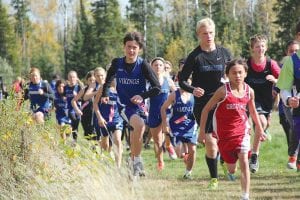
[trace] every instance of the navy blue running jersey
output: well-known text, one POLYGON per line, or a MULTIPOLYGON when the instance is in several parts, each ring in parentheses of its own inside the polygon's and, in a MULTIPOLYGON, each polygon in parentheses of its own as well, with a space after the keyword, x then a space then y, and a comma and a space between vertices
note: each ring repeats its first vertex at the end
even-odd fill
POLYGON ((57 91, 55 94, 54 104, 57 122, 61 125, 62 123, 69 124, 71 123, 70 119, 68 118, 67 111, 67 102, 63 95, 60 95, 57 91))
MULTIPOLYGON (((64 89, 66 98, 67 100, 67 108, 70 110, 68 111, 73 110, 74 110, 72 105, 71 102, 75 95, 77 95, 81 89, 81 87, 77 84, 73 86, 66 85, 64 89)), ((78 107, 80 107, 79 103, 77 101, 78 107)))
MULTIPOLYGON (((300 59, 296 53, 291 56, 292 58, 294 69, 294 84, 296 88, 295 94, 296 93, 298 93, 293 95, 297 95, 300 91, 300 59)), ((296 116, 300 116, 300 107, 299 107, 295 109, 293 109, 293 115, 296 116)))
POLYGON ((195 133, 196 127, 195 119, 193 115, 194 98, 193 95, 190 95, 190 99, 185 103, 182 101, 181 96, 180 90, 175 91, 176 96, 175 101, 175 102, 172 106, 172 112, 171 117, 169 121, 169 124, 171 131, 175 137, 177 136, 186 137, 190 137, 192 136, 190 135, 195 133))
POLYGON ((28 96, 30 100, 30 107, 33 112, 35 112, 39 111, 44 113, 49 111, 51 105, 50 98, 46 95, 41 95, 39 94, 39 90, 43 90, 44 93, 46 93, 50 91, 52 91, 48 83, 46 82, 41 81, 37 84, 30 83, 28 89, 28 96))
POLYGON ((143 59, 139 57, 137 59, 134 67, 132 71, 131 72, 127 72, 124 67, 125 65, 125 58, 124 57, 118 59, 118 64, 117 68, 116 77, 117 87, 116 87, 119 97, 121 103, 131 107, 136 107, 136 105, 131 102, 129 99, 135 95, 139 95, 144 92, 146 91, 146 82, 145 78, 142 73, 142 69, 141 66, 143 62, 143 59))
POLYGON ((161 86, 161 92, 159 95, 152 97, 150 97, 150 104, 148 120, 148 124, 150 128, 154 128, 158 126, 161 122, 161 116, 160 111, 161 107, 168 97, 168 96, 170 92, 170 88, 168 80, 168 78, 164 76, 163 83, 161 86))

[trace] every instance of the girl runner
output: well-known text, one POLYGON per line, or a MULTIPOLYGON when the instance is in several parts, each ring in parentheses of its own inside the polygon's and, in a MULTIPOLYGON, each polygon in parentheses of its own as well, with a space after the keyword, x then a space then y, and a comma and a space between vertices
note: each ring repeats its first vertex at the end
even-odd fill
POLYGON ((163 170, 164 166, 163 155, 163 136, 160 111, 162 105, 167 98, 170 92, 171 91, 175 91, 176 87, 173 81, 169 77, 165 76, 165 62, 163 58, 157 57, 152 60, 151 65, 151 66, 153 70, 157 76, 161 86, 161 92, 158 96, 150 97, 150 106, 148 120, 148 125, 154 141, 154 149, 157 160, 158 161, 157 166, 157 170, 159 171, 163 170))
MULTIPOLYGON (((192 169, 194 165, 196 158, 197 130, 197 125, 193 114, 194 98, 192 94, 187 92, 182 89, 178 89, 170 94, 166 101, 164 103, 161 108, 162 126, 163 132, 172 132, 175 138, 174 147, 180 143, 186 143, 188 147, 188 153, 185 160, 186 166, 186 170, 184 174, 183 178, 187 179, 191 178, 192 169), (167 124, 167 110, 171 105, 171 116, 167 124)), ((188 82, 191 83, 190 79, 188 82)))
POLYGON ((213 135, 217 139, 219 151, 228 168, 229 173, 232 174, 236 171, 236 161, 239 160, 241 175, 242 200, 249 200, 250 179, 250 175, 248 161, 248 154, 250 150, 250 126, 248 122, 247 111, 247 105, 255 126, 256 138, 263 136, 264 132, 260 122, 258 114, 255 108, 254 97, 254 92, 248 85, 244 83, 248 68, 245 62, 241 59, 234 59, 226 66, 226 74, 230 82, 219 88, 208 102, 202 111, 200 125, 200 134, 205 134, 205 126, 208 117, 208 113, 216 107, 213 117, 213 124, 214 128, 213 135))

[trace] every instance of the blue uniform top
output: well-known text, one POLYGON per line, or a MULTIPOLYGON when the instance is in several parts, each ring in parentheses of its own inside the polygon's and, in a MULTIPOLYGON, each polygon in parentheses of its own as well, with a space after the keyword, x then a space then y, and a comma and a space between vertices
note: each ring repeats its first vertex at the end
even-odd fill
MULTIPOLYGON (((150 106, 149 110, 148 123, 149 127, 153 128, 158 126, 161 122, 162 121, 161 118, 160 111, 161 107, 168 97, 168 96, 170 92, 170 88, 168 80, 168 78, 164 76, 163 83, 161 86, 161 92, 159 95, 152 97, 150 97, 150 106)), ((169 109, 166 111, 169 112, 169 109)))
MULTIPOLYGON (((72 100, 76 94, 78 94, 81 89, 81 87, 77 84, 73 86, 66 85, 64 89, 67 102, 67 109, 70 111, 68 112, 73 111, 75 112, 71 103, 72 100)), ((77 102, 78 107, 80 107, 79 103, 77 102)))
POLYGON ((67 110, 67 102, 63 95, 60 95, 57 91, 55 94, 54 104, 55 108, 56 116, 57 119, 60 118, 67 116, 66 112, 67 110))
POLYGON ((125 69, 125 59, 124 57, 122 58, 118 58, 118 60, 116 76, 117 87, 116 87, 119 97, 121 103, 127 105, 125 106, 133 107, 137 107, 137 105, 133 104, 129 99, 135 95, 139 95, 144 92, 146 91, 146 82, 145 78, 142 73, 142 69, 141 66, 143 62, 142 58, 138 57, 134 67, 132 71, 128 73, 125 69))
POLYGON ((30 107, 35 113, 36 111, 47 112, 50 108, 51 104, 50 100, 54 99, 53 98, 53 92, 51 88, 48 83, 44 81, 41 81, 37 84, 30 83, 28 89, 28 97, 30 100, 30 107), (44 93, 43 95, 40 95, 39 92, 40 89, 42 89, 44 93))
POLYGON ((195 119, 193 115, 194 98, 193 95, 190 95, 190 99, 185 103, 182 101, 181 96, 180 90, 176 90, 175 92, 176 96, 175 98, 175 102, 172 107, 172 113, 169 122, 170 129, 174 136, 189 137, 190 137, 190 135, 194 133, 196 126, 195 119))
MULTIPOLYGON (((293 94, 296 95, 300 92, 300 59, 296 53, 295 53, 291 56, 292 58, 294 70, 294 85, 295 85, 297 94, 293 94)), ((299 107, 295 109, 293 109, 293 115, 296 116, 300 116, 300 107, 299 107)))
POLYGON ((56 80, 52 80, 50 83, 50 85, 51 87, 55 94, 57 92, 56 89, 56 80))

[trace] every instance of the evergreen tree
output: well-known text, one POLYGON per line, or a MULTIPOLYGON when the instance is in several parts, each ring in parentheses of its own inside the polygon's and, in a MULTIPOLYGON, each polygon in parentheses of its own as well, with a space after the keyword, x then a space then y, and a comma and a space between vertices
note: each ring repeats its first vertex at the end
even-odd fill
POLYGON ((195 29, 197 21, 202 17, 199 15, 198 4, 196 7, 194 2, 183 0, 170 0, 169 3, 170 10, 168 20, 170 28, 165 29, 172 31, 169 34, 164 32, 164 34, 167 34, 170 39, 167 39, 171 42, 165 44, 165 49, 166 57, 170 57, 170 52, 174 52, 175 50, 169 48, 179 46, 183 49, 178 49, 179 55, 178 53, 176 59, 173 55, 172 61, 178 64, 178 60, 184 57, 186 57, 191 50, 194 49, 198 42, 196 37, 196 33, 195 29), (182 43, 185 45, 177 45, 182 43))
POLYGON ((92 5, 92 12, 94 20, 94 25, 96 37, 96 40, 94 44, 97 52, 97 61, 101 67, 105 68, 111 61, 114 57, 123 55, 123 50, 122 39, 126 31, 121 17, 120 8, 119 4, 117 0, 97 0, 92 5))
POLYGON ((87 69, 85 69, 85 65, 83 61, 87 59, 86 58, 83 54, 82 50, 83 46, 83 41, 84 41, 83 37, 84 37, 81 31, 79 24, 77 24, 76 29, 76 30, 72 39, 71 46, 70 44, 70 49, 68 49, 67 56, 68 60, 67 62, 67 66, 65 74, 66 74, 71 70, 75 70, 78 74, 79 77, 83 77, 85 74, 87 69))
POLYGON ((16 11, 16 12, 14 16, 16 20, 15 27, 16 33, 20 36, 18 37, 22 37, 25 32, 26 34, 26 30, 30 25, 30 21, 28 16, 27 15, 28 11, 29 12, 28 6, 28 2, 25 0, 12 0, 11 3, 13 7, 16 11))
POLYGON ((162 16, 159 15, 163 9, 161 5, 155 0, 129 0, 129 5, 131 6, 126 7, 127 11, 127 19, 132 23, 133 23, 136 30, 141 32, 144 36, 145 49, 144 50, 144 56, 147 60, 157 56, 162 56, 163 53, 161 44, 162 44, 161 32, 160 25, 162 21, 162 16))
POLYGON ((69 51, 67 53, 68 57, 67 66, 67 71, 74 70, 77 72, 79 77, 84 77, 87 72, 93 69, 97 66, 97 57, 95 45, 95 33, 92 25, 89 21, 86 14, 85 7, 82 0, 80 0, 80 9, 79 13, 76 27, 70 47, 69 51))
POLYGON ((274 42, 274 48, 271 49, 272 52, 277 55, 278 58, 282 57, 285 47, 287 42, 295 38, 295 27, 297 23, 300 19, 300 11, 299 13, 300 7, 299 0, 288 0, 290 1, 282 0, 277 0, 277 1, 274 5, 273 10, 278 13, 277 16, 277 20, 273 23, 278 24, 280 28, 278 28, 276 36, 277 36, 277 41, 274 42), (277 47, 277 52, 276 50, 277 47))
POLYGON ((29 11, 29 4, 27 0, 11 0, 11 4, 15 11, 16 11, 14 15, 15 21, 15 27, 16 39, 20 42, 21 48, 19 53, 19 57, 21 60, 22 65, 23 69, 22 68, 22 73, 27 73, 28 70, 30 66, 28 51, 28 44, 29 42, 27 41, 28 37, 28 33, 30 29, 30 22, 29 18, 27 14, 29 11))
MULTIPOLYGON (((3 79, 3 83, 8 86, 12 83, 15 77, 14 78, 14 73, 12 67, 7 63, 6 59, 4 59, 0 57, 0 77, 4 78, 3 79)), ((9 90, 9 87, 8 88, 9 90)))
POLYGON ((14 72, 14 73, 19 74, 20 74, 21 68, 20 70, 20 65, 18 64, 17 53, 17 46, 16 41, 14 37, 14 33, 13 28, 9 19, 9 17, 6 9, 2 3, 2 1, 0 0, 0 57, 7 61, 10 66, 13 66, 14 72))

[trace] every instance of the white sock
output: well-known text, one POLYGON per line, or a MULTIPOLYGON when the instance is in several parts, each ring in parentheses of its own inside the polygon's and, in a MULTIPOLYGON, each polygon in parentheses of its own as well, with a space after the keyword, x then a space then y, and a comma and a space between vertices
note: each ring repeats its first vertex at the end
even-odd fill
POLYGON ((249 199, 249 193, 243 193, 242 195, 242 199, 249 199))
POLYGON ((134 163, 137 163, 141 161, 141 156, 134 156, 134 161, 133 159, 134 163))
POLYGON ((192 172, 192 170, 187 170, 186 169, 185 174, 191 174, 192 172))

